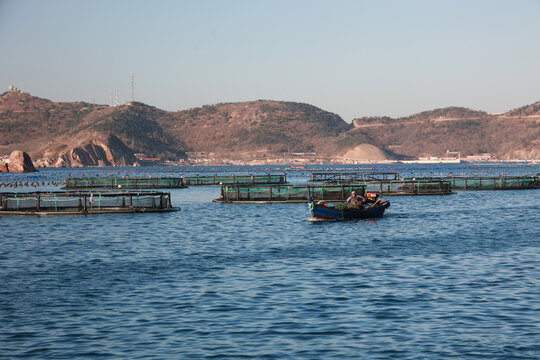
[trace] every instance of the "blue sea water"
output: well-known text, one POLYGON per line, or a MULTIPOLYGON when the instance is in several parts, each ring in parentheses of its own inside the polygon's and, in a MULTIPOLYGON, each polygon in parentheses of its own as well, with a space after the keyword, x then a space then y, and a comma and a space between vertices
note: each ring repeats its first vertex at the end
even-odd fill
MULTIPOLYGON (((220 195, 218 187, 194 187, 171 190, 173 203, 183 208, 180 212, 83 216, 0 216, 0 358, 70 359, 81 358, 175 358, 362 359, 540 359, 540 190, 459 192, 449 196, 390 197, 391 205, 383 219, 346 222, 309 222, 306 204, 217 204, 210 201, 220 195)), ((419 175, 433 173, 539 173, 535 165, 511 165, 467 167, 461 164, 453 166, 408 166, 375 168, 419 175)), ((75 170, 42 170, 40 181, 74 175, 75 170)), ((262 171, 266 168, 182 169, 195 172, 262 171)), ((309 172, 288 173, 292 182, 305 182, 309 172)), ((102 170, 81 169, 81 175, 101 176, 102 170)), ((166 174, 179 169, 154 168, 151 173, 166 174)))

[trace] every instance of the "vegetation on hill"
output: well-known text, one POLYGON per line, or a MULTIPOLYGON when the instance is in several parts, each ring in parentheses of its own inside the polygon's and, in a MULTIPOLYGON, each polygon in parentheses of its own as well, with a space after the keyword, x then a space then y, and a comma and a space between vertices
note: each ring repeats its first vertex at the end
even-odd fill
POLYGON ((125 106, 117 108, 99 118, 88 127, 97 131, 115 134, 119 138, 130 148, 135 152, 144 153, 152 157, 159 157, 163 159, 177 159, 185 154, 179 143, 175 143, 171 138, 166 135, 158 123, 152 117, 149 113, 154 110, 142 104, 136 104, 129 106, 125 106))
POLYGON ((245 151, 296 152, 326 151, 330 147, 334 146, 332 139, 352 127, 337 115, 322 110, 312 105, 291 102, 260 100, 259 101, 210 105, 178 112, 171 118, 159 121, 165 132, 172 134, 175 138, 184 142, 186 147, 194 151, 229 153, 245 151))
POLYGON ((428 121, 440 119, 474 119, 485 118, 489 114, 483 111, 479 111, 461 107, 446 107, 422 112, 405 117, 393 118, 387 116, 369 117, 363 117, 352 120, 356 127, 367 124, 380 123, 384 124, 399 123, 410 121, 428 121))
MULTIPOLYGON (((372 121, 365 121, 366 117, 354 120, 356 128, 351 131, 352 136, 363 136, 371 139, 373 144, 402 156, 416 156, 428 154, 434 156, 445 156, 447 151, 456 151, 464 155, 471 155, 481 153, 489 153, 499 158, 511 158, 517 153, 527 153, 534 154, 538 149, 538 139, 540 139, 540 122, 534 119, 522 118, 510 118, 505 115, 491 115, 485 112, 456 107, 428 111, 406 117, 396 119, 386 118, 368 118, 372 121)), ((529 113, 534 110, 530 106, 518 112, 510 112, 506 114, 529 113)))
POLYGON ((486 112, 474 110, 462 107, 457 107, 453 106, 451 107, 441 108, 422 112, 405 117, 399 119, 402 120, 429 120, 441 118, 464 119, 478 118, 482 118, 488 115, 486 112))
POLYGON ((506 115, 511 116, 525 116, 540 115, 540 101, 535 103, 518 108, 510 111, 506 113, 506 115))
POLYGON ((0 95, 0 153, 9 153, 16 148, 27 151, 34 159, 61 152, 65 153, 80 143, 73 139, 91 141, 93 134, 114 134, 132 151, 166 159, 176 159, 188 152, 209 152, 226 157, 235 157, 239 154, 275 154, 309 152, 329 156, 342 154, 363 144, 371 144, 396 157, 412 157, 427 153, 433 156, 444 156, 447 150, 460 152, 464 155, 487 152, 501 158, 510 157, 517 153, 535 157, 539 147, 540 131, 539 102, 499 115, 458 107, 437 109, 395 119, 388 117, 364 117, 353 120, 355 128, 337 115, 308 104, 267 100, 209 105, 176 112, 168 112, 137 102, 115 107, 78 102, 68 103, 56 103, 20 92, 11 91, 0 95))

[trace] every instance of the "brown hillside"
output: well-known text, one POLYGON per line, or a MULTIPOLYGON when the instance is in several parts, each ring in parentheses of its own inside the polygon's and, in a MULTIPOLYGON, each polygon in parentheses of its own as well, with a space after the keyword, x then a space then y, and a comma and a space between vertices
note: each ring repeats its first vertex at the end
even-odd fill
POLYGON ((169 133, 178 141, 182 141, 190 151, 225 153, 265 150, 276 152, 330 152, 335 146, 332 139, 351 128, 340 116, 325 111, 311 105, 299 103, 258 100, 260 101, 210 105, 174 113, 174 118, 168 117, 159 121, 165 132, 169 133))
MULTIPOLYGON (((163 159, 177 159, 185 155, 185 151, 210 152, 227 156, 235 153, 274 152, 316 152, 324 154, 334 153, 338 147, 334 138, 353 127, 337 116, 311 105, 291 102, 263 101, 210 105, 178 112, 168 112, 137 102, 115 107, 82 103, 56 103, 19 92, 9 92, 0 95, 0 153, 8 153, 14 149, 25 149, 34 159, 45 158, 44 164, 58 163, 57 158, 81 146, 82 142, 89 143, 94 134, 115 134, 131 151, 144 153, 151 157, 159 157, 163 159)), ((94 165, 95 161, 81 161, 83 165, 94 165)))
POLYGON ((354 119, 352 124, 356 127, 368 126, 394 123, 400 123, 424 121, 451 120, 479 119, 487 117, 490 114, 484 112, 461 107, 446 107, 448 108, 443 108, 426 111, 405 117, 393 118, 385 116, 381 117, 365 117, 354 119))
POLYGON ((540 116, 540 101, 535 103, 518 108, 510 111, 503 115, 510 116, 540 116))
POLYGON ((274 157, 289 153, 317 152, 318 157, 343 156, 348 152, 356 157, 368 156, 392 158, 413 157, 425 154, 444 156, 447 150, 457 151, 464 155, 488 152, 501 159, 521 158, 529 159, 540 158, 540 102, 497 115, 459 107, 436 109, 401 118, 379 117, 362 117, 354 120, 354 128, 338 116, 308 104, 266 100, 212 105, 176 112, 169 112, 136 102, 116 107, 79 102, 67 103, 54 102, 17 91, 10 91, 0 95, 0 155, 8 154, 15 150, 24 150, 34 159, 42 159, 43 164, 63 163, 67 165, 128 164, 133 160, 132 153, 138 152, 163 159, 176 159, 185 156, 185 152, 209 152, 226 157, 252 157, 272 153, 274 157))
POLYGON ((540 118, 533 118, 526 116, 491 115, 487 113, 463 108, 452 107, 444 109, 439 109, 397 119, 380 117, 376 118, 360 118, 354 120, 355 129, 349 132, 349 136, 355 137, 360 136, 371 140, 373 144, 404 156, 418 156, 422 154, 428 154, 434 156, 444 156, 447 150, 460 152, 463 156, 481 153, 489 153, 501 159, 524 158, 536 158, 539 149, 540 129, 540 118))
MULTIPOLYGON (((159 125, 152 119, 168 113, 140 103, 129 104, 117 107, 90 104, 81 102, 69 103, 57 103, 35 97, 28 94, 16 91, 11 91, 0 95, 0 149, 0 153, 8 153, 15 149, 25 149, 34 159, 55 157, 80 145, 81 141, 91 142, 90 135, 95 134, 114 134, 133 152, 143 152, 152 157, 177 158, 184 155, 181 144, 171 143, 159 125)), ((84 165, 95 165, 92 161, 84 165)))

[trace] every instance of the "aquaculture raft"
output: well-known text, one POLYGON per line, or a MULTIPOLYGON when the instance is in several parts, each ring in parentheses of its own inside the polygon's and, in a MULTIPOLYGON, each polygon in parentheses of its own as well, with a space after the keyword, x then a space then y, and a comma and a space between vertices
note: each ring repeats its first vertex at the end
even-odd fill
POLYGON ((365 185, 368 192, 377 192, 381 195, 386 196, 407 196, 430 195, 447 195, 452 193, 452 187, 450 181, 439 179, 400 179, 396 180, 373 180, 359 181, 359 183, 365 185))
POLYGON ((183 188, 189 186, 203 186, 245 184, 287 184, 286 175, 269 175, 244 175, 202 176, 168 177, 140 178, 131 177, 121 178, 71 178, 65 179, 65 185, 64 189, 116 189, 120 188, 129 189, 148 189, 171 188, 183 188))
POLYGON ((232 203, 306 203, 308 198, 315 200, 323 200, 339 202, 344 201, 349 197, 351 192, 354 191, 360 195, 365 195, 365 185, 357 184, 323 185, 270 185, 266 186, 260 185, 251 186, 247 185, 221 186, 221 197, 213 202, 232 203))
MULTIPOLYGON (((540 188, 540 175, 534 176, 511 176, 489 177, 452 177, 442 178, 446 181, 449 181, 453 190, 460 190, 464 191, 475 190, 510 190, 529 189, 540 188)), ((433 178, 429 178, 425 180, 433 180, 433 178)))
POLYGON ((184 178, 163 178, 159 177, 149 178, 137 178, 133 177, 119 178, 107 178, 69 178, 65 179, 65 184, 64 189, 116 189, 120 188, 129 189, 148 189, 171 188, 183 188, 187 187, 184 182, 184 178))
POLYGON ((391 172, 353 172, 349 171, 347 172, 315 172, 311 174, 310 181, 313 182, 343 183, 363 181, 364 180, 396 180, 400 178, 399 173, 391 172))
MULTIPOLYGON (((352 183, 348 181, 341 181, 336 183, 345 185, 352 184, 358 184, 366 186, 366 192, 376 192, 383 196, 407 196, 430 195, 447 195, 452 193, 452 189, 450 181, 439 179, 398 179, 394 180, 372 179, 366 180, 358 180, 352 183)), ((329 186, 337 182, 332 181, 322 183, 329 186)))
POLYGON ((0 215, 55 215, 121 213, 152 212, 164 212, 180 210, 179 208, 172 207, 170 193, 158 192, 109 192, 44 192, 22 193, 0 193, 0 215))
POLYGON ((183 178, 186 185, 194 186, 217 185, 224 185, 249 184, 253 185, 258 184, 286 184, 287 182, 286 175, 282 174, 275 175, 271 174, 264 175, 227 175, 205 176, 187 176, 183 178))

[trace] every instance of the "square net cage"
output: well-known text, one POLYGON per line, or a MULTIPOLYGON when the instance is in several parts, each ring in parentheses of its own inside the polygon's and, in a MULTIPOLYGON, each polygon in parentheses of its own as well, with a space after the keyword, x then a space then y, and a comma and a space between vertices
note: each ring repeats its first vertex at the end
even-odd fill
POLYGON ((275 175, 270 174, 266 175, 235 175, 223 176, 225 175, 217 176, 189 176, 185 178, 186 185, 224 185, 247 184, 282 184, 286 183, 286 175, 275 175))
POLYGON ((324 200, 343 201, 347 199, 352 191, 362 195, 365 193, 365 185, 358 184, 338 185, 326 185, 298 185, 248 186, 237 185, 233 186, 222 185, 221 190, 221 197, 219 200, 227 202, 232 201, 262 201, 266 202, 279 201, 289 202, 296 201, 307 201, 308 197, 318 200, 324 200))
POLYGON ((344 183, 350 183, 359 182, 367 180, 398 180, 400 177, 399 173, 393 172, 313 172, 310 178, 310 182, 344 183))
POLYGON ((102 188, 108 188, 115 189, 119 188, 138 189, 169 188, 184 187, 184 178, 139 178, 128 177, 124 178, 71 178, 65 179, 65 189, 79 189, 102 188))
POLYGON ((540 178, 537 176, 525 176, 513 177, 505 176, 503 177, 457 177, 449 178, 450 181, 454 190, 494 190, 517 189, 527 189, 540 187, 540 178))
POLYGON ((451 183, 445 180, 429 180, 419 179, 417 180, 374 180, 363 182, 367 187, 367 191, 380 193, 382 195, 429 195, 450 194, 452 190, 451 183))
POLYGON ((140 210, 167 210, 172 209, 170 194, 161 192, 38 192, 34 193, 4 193, 0 194, 0 212, 83 212, 102 211, 107 212, 140 210))

